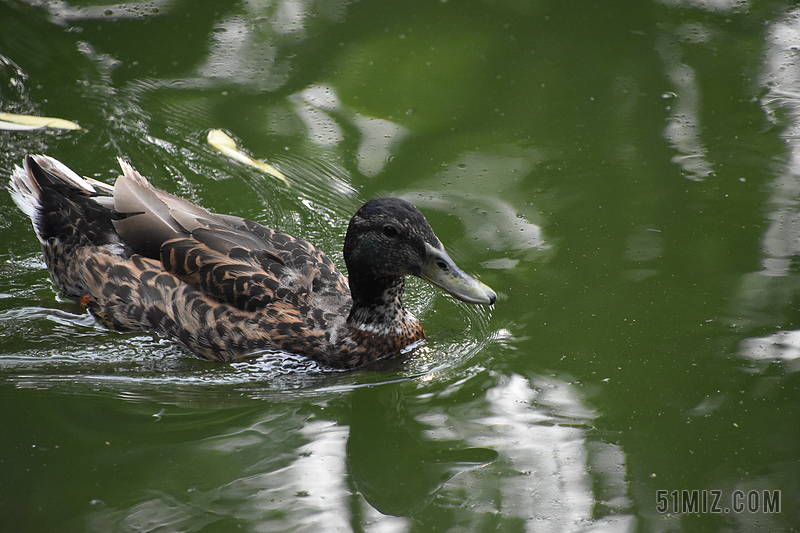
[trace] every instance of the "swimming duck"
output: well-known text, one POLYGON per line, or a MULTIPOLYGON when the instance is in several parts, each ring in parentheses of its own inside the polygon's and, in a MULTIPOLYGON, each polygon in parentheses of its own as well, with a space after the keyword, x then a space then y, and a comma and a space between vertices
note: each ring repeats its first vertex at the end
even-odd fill
POLYGON ((403 307, 404 275, 420 277, 465 302, 490 305, 497 301, 494 291, 458 268, 449 256, 419 209, 400 198, 375 198, 361 206, 350 221, 344 243, 344 257, 349 278, 340 273, 329 257, 310 243, 236 216, 216 214, 154 187, 125 161, 119 159, 122 171, 114 186, 82 177, 54 158, 30 154, 12 174, 10 191, 15 202, 31 219, 54 284, 63 294, 81 301, 102 322, 120 330, 153 330, 174 339, 202 358, 224 361, 240 360, 264 350, 278 350, 307 356, 335 368, 353 368, 396 354, 426 337, 420 322, 403 307))

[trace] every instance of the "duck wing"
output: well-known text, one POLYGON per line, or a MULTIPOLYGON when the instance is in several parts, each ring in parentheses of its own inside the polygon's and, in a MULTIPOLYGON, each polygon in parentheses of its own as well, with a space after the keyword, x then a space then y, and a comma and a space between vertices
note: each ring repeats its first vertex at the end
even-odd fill
POLYGON ((346 279, 336 268, 329 257, 305 241, 270 229, 248 220, 234 217, 220 217, 229 224, 221 225, 217 224, 195 229, 188 236, 167 241, 161 248, 161 261, 165 270, 201 288, 204 293, 244 311, 253 312, 279 302, 289 303, 304 315, 314 306, 319 307, 319 297, 333 297, 343 304, 349 299, 349 289, 346 279))
POLYGON ((114 210, 126 216, 114 222, 115 228, 124 242, 141 255, 160 260, 165 270, 201 289, 206 295, 244 311, 252 312, 280 302, 287 303, 302 313, 308 313, 312 307, 336 308, 338 313, 349 301, 350 293, 346 278, 337 269, 328 256, 306 241, 265 227, 252 221, 235 216, 215 214, 185 200, 154 187, 128 164, 120 160, 123 173, 114 185, 114 210))
POLYGON ((114 221, 115 229, 122 239, 127 244, 137 253, 155 259, 159 257, 161 245, 168 240, 186 235, 197 228, 221 223, 220 217, 186 200, 154 187, 125 161, 118 159, 123 172, 116 181, 113 191, 113 208, 118 213, 125 214, 124 218, 114 221))

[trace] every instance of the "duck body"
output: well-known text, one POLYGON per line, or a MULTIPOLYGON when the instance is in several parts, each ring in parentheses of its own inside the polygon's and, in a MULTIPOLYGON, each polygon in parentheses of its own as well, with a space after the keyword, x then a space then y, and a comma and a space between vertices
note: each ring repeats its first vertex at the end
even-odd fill
POLYGON ((224 361, 243 359, 268 349, 302 354, 335 368, 353 368, 395 354, 426 337, 420 322, 402 306, 404 275, 416 275, 471 303, 493 304, 497 296, 488 287, 463 273, 449 257, 422 214, 411 203, 395 198, 378 198, 364 204, 349 223, 344 250, 350 280, 339 271, 328 256, 308 242, 236 216, 216 214, 156 188, 121 159, 122 172, 114 187, 81 177, 55 159, 45 156, 26 156, 23 167, 16 167, 11 180, 11 194, 16 203, 31 219, 54 283, 63 294, 82 301, 97 318, 118 330, 153 330, 176 340, 202 358, 224 361))

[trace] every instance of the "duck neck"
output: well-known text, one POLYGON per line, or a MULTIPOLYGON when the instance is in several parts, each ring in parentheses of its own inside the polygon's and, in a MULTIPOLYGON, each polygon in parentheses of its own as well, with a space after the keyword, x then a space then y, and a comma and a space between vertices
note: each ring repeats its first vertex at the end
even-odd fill
POLYGON ((350 275, 350 284, 353 301, 353 306, 347 320, 348 324, 364 332, 375 334, 395 335, 406 330, 410 322, 417 323, 416 318, 405 310, 402 303, 402 297, 404 290, 404 280, 403 276, 380 277, 368 280, 350 275))

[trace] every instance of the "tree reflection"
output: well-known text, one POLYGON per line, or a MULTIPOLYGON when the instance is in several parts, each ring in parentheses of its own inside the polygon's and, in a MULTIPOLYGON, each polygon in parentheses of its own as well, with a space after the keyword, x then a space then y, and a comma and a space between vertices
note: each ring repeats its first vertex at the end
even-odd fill
POLYGON ((432 440, 425 434, 427 427, 414 419, 406 409, 402 389, 398 384, 386 384, 373 387, 357 389, 352 394, 350 433, 347 443, 347 462, 349 474, 358 490, 370 504, 382 513, 399 516, 410 516, 426 508, 449 479, 460 471, 485 465, 495 460, 499 454, 490 448, 467 447, 455 440, 432 440))

